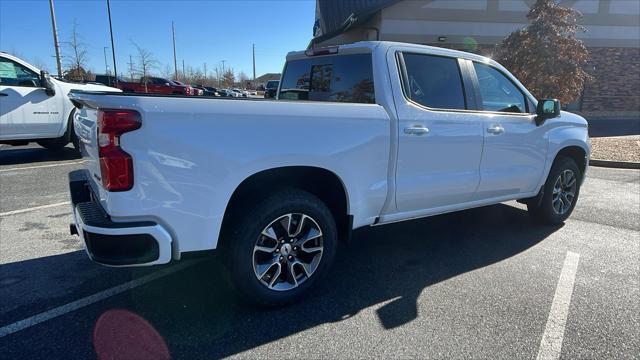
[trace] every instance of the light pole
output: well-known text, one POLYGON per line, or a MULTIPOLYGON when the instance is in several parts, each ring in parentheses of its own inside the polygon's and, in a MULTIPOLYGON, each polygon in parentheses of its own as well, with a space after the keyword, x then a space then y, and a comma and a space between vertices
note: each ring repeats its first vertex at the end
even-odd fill
POLYGON ((108 77, 109 73, 107 59, 106 53, 106 49, 110 48, 108 47, 103 47, 104 58, 105 64, 105 73, 108 77))
MULTIPOLYGON (((226 60, 221 60, 222 64, 222 79, 226 78, 225 77, 225 64, 226 60)), ((224 85, 226 86, 226 82, 224 85)))

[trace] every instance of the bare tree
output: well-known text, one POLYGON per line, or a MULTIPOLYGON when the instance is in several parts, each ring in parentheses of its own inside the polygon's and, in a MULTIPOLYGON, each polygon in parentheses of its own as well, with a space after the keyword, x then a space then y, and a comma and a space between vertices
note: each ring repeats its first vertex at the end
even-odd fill
POLYGON ((174 70, 170 64, 165 64, 163 69, 161 73, 163 77, 168 79, 172 79, 174 76, 175 75, 174 70))
POLYGON ((248 76, 244 71, 240 71, 238 78, 240 85, 243 88, 248 88, 250 80, 248 76))
POLYGON ((156 69, 158 65, 158 61, 154 57, 152 53, 146 49, 142 48, 134 42, 133 43, 138 53, 138 68, 143 82, 145 86, 145 92, 149 91, 147 88, 148 76, 151 70, 156 69))
POLYGON ((86 50, 87 45, 83 43, 81 37, 78 32, 78 24, 76 19, 74 18, 72 30, 69 41, 64 43, 68 49, 68 54, 64 56, 67 68, 64 77, 70 80, 79 81, 86 80, 86 64, 88 61, 87 48, 86 50))
POLYGON ((37 68, 41 70, 43 70, 49 72, 49 65, 44 62, 41 58, 37 57, 36 57, 32 59, 30 63, 37 68))

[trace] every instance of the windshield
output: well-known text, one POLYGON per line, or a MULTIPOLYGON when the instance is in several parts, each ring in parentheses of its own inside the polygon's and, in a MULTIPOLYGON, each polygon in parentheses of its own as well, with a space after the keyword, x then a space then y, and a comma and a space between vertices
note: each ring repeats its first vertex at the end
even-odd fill
POLYGON ((278 85, 279 85, 279 81, 277 80, 272 80, 274 81, 269 81, 266 86, 267 89, 277 89, 278 85))

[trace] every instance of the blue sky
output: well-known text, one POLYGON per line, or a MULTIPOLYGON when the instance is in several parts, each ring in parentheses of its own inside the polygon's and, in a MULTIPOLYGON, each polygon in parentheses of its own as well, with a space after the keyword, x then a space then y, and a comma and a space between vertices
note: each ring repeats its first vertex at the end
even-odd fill
MULTIPOLYGON (((202 69, 205 61, 209 72, 224 59, 227 67, 231 66, 237 74, 241 71, 252 77, 251 46, 256 43, 256 76, 269 72, 281 72, 287 51, 305 49, 311 37, 315 13, 315 0, 264 1, 222 1, 212 0, 190 1, 164 0, 157 1, 147 0, 137 1, 111 0, 111 10, 118 72, 128 69, 129 55, 135 56, 136 52, 133 42, 152 52, 159 65, 158 74, 169 64, 173 68, 171 33, 171 20, 175 22, 178 64, 179 69, 183 58, 187 66, 202 69)), ((0 50, 16 54, 30 62, 45 64, 50 72, 56 72, 49 6, 47 0, 0 0, 0 50)), ((60 42, 68 41, 75 19, 83 42, 87 45, 90 69, 98 73, 105 73, 103 46, 110 46, 106 0, 54 0, 60 42)), ((70 49, 61 44, 63 54, 70 49)), ((107 54, 111 69, 110 47, 107 54)))

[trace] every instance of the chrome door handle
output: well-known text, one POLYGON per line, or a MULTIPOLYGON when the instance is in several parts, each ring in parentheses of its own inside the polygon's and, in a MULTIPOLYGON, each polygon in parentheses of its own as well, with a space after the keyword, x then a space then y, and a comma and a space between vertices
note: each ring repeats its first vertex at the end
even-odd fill
POLYGON ((404 133, 406 134, 413 135, 417 135, 419 136, 424 135, 429 133, 429 129, 423 126, 419 125, 418 125, 416 126, 415 126, 404 128, 404 133))
POLYGON ((504 133, 504 128, 499 124, 494 124, 487 128, 487 132, 492 134, 497 135, 504 133))

